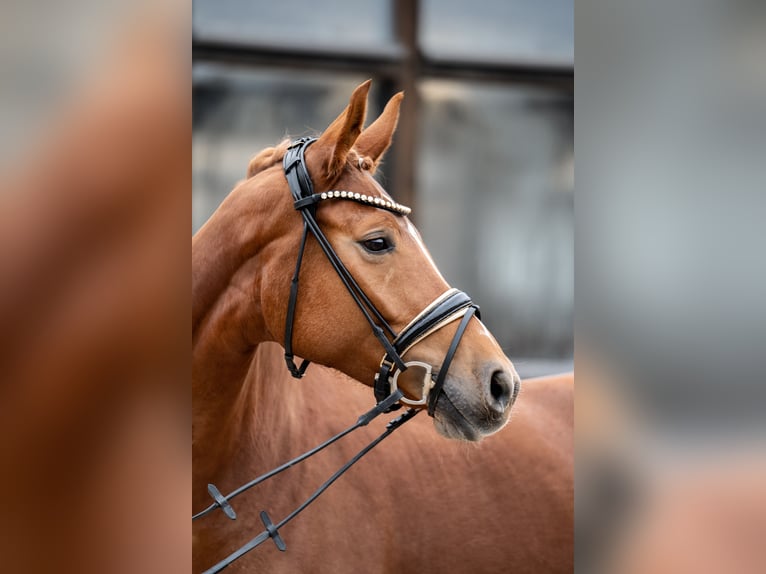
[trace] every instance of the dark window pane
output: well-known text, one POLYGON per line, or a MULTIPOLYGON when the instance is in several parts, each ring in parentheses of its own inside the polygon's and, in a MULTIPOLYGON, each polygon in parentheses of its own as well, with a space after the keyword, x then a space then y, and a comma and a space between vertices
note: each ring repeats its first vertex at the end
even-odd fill
MULTIPOLYGON (((280 141, 286 136, 295 137, 318 134, 344 109, 354 88, 368 78, 360 76, 336 75, 327 72, 307 73, 231 67, 208 64, 197 64, 193 71, 193 230, 199 229, 237 182, 244 179, 249 161, 257 152, 280 141)), ((369 99, 368 117, 373 118, 379 111, 376 107, 376 90, 374 86, 369 99)))
POLYGON ((422 0, 420 17, 421 45, 428 54, 448 58, 468 58, 505 61, 514 60, 560 63, 574 63, 574 11, 573 0, 474 0, 468 2, 461 0, 422 0))
POLYGON ((199 37, 275 44, 284 46, 313 44, 319 47, 331 47, 378 46, 392 40, 392 15, 389 0, 333 0, 327 1, 295 0, 193 0, 193 19, 194 33, 199 37))
MULTIPOLYGON (((572 357, 573 348, 573 102, 570 95, 547 91, 499 86, 470 85, 435 80, 422 83, 423 105, 420 128, 417 185, 417 223, 444 277, 452 284, 470 293, 482 307, 484 320, 512 359, 523 357, 572 357)), ((519 370, 531 375, 522 360, 519 370)))

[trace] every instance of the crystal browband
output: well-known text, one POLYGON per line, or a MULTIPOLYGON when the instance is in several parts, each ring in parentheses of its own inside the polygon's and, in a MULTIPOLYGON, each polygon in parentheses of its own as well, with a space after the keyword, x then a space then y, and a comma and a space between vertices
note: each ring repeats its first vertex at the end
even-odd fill
POLYGON ((332 199, 346 199, 390 211, 399 215, 405 216, 411 214, 411 208, 398 203, 386 199, 348 191, 334 190, 311 195, 295 202, 296 210, 308 205, 317 203, 320 201, 332 199))

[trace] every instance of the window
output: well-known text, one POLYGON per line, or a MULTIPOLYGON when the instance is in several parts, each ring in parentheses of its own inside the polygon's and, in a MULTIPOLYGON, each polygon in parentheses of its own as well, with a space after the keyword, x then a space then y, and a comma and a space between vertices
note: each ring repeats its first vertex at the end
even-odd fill
POLYGON ((194 200, 193 227, 196 231, 244 174, 250 157, 283 137, 317 133, 343 109, 353 88, 366 78, 374 78, 369 117, 374 117, 392 94, 403 88, 407 95, 394 144, 379 175, 382 183, 397 200, 414 206, 413 218, 448 281, 470 294, 482 307, 484 319, 524 377, 570 368, 573 349, 573 1, 558 0, 542 3, 526 0, 407 0, 327 1, 292 0, 277 3, 236 0, 194 0, 194 200))

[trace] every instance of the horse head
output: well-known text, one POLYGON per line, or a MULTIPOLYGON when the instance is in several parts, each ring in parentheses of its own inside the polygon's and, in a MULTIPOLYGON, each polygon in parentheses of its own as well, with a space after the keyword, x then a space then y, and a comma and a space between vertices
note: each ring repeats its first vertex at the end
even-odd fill
MULTIPOLYGON (((399 333, 449 289, 417 231, 405 214, 410 210, 395 203, 373 176, 391 141, 398 119, 402 93, 393 96, 378 119, 363 130, 369 81, 356 88, 347 107, 316 141, 305 147, 304 163, 318 201, 311 206, 317 224, 351 276, 394 332, 399 333)), ((293 320, 289 316, 291 280, 301 247, 304 222, 294 203, 282 163, 290 143, 286 142, 257 154, 248 168, 248 180, 238 189, 261 207, 253 210, 269 215, 258 221, 267 243, 260 246, 257 266, 258 298, 252 303, 263 316, 263 324, 271 339, 282 343, 286 323, 293 323, 289 341, 297 355, 338 370, 371 386, 381 366, 382 345, 315 238, 309 235, 303 252, 293 320)), ((520 384, 515 368, 480 319, 469 316, 431 412, 438 431, 447 437, 475 441, 502 428, 507 421, 520 384)), ((430 331, 401 354, 404 361, 415 367, 400 372, 395 384, 412 403, 423 395, 423 380, 440 371, 461 322, 452 318, 430 331)))

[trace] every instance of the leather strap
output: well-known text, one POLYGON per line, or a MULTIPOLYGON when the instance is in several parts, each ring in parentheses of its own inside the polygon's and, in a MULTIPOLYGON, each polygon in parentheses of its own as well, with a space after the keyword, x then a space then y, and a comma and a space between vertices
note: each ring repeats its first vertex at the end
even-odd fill
POLYGON ((454 336, 439 372, 434 386, 429 395, 428 408, 428 414, 433 417, 435 408, 438 398, 442 391, 446 376, 455 353, 470 320, 476 312, 477 308, 471 305, 463 317, 454 336))
POLYGON ((468 295, 455 289, 448 291, 448 296, 442 300, 438 300, 419 315, 394 339, 394 346, 398 352, 402 353, 427 336, 444 320, 452 317, 462 309, 472 305, 472 301, 468 295))
POLYGON ((292 349, 292 334, 294 322, 294 316, 297 299, 300 271, 308 233, 308 227, 304 224, 302 237, 294 273, 291 283, 285 327, 284 346, 285 353, 284 355, 287 367, 292 376, 299 379, 302 378, 311 361, 303 360, 299 368, 294 361, 294 355, 292 349))

